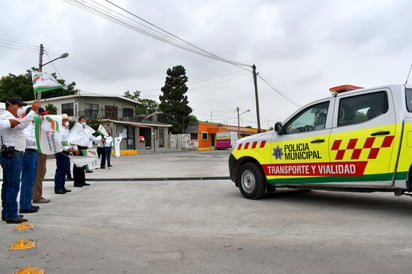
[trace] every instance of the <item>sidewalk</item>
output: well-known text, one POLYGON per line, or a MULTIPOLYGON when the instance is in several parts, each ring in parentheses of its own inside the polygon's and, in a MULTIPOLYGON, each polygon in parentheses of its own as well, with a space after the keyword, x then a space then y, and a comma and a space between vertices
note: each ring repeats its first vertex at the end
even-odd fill
MULTIPOLYGON (((111 156, 111 163, 113 167, 102 169, 96 169, 91 173, 86 173, 86 180, 93 181, 145 180, 168 180, 177 178, 182 179, 186 178, 197 179, 228 179, 229 174, 227 162, 230 152, 226 150, 222 151, 183 151, 163 150, 161 151, 140 153, 136 155, 122 156, 118 158, 111 156)), ((56 167, 54 158, 47 159, 47 169, 45 181, 53 181, 56 167)), ((70 186, 71 182, 65 182, 70 186)))

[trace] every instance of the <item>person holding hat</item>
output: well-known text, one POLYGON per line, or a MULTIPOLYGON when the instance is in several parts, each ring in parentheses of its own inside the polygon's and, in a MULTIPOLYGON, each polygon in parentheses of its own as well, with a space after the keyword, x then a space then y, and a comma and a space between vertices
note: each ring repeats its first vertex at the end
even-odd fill
MULTIPOLYGON (((20 186, 22 167, 22 157, 25 150, 26 143, 23 131, 23 129, 29 125, 34 116, 38 112, 40 105, 38 101, 34 101, 32 105, 32 109, 25 117, 20 120, 20 123, 13 128, 6 128, 1 130, 2 150, 0 154, 0 163, 3 169, 3 179, 1 197, 2 195, 2 220, 6 221, 6 223, 19 223, 27 221, 22 215, 18 215, 18 209, 17 198, 20 186)), ((9 97, 6 102, 6 110, 0 117, 1 120, 6 120, 15 119, 25 112, 22 108, 28 104, 23 103, 20 97, 9 97)))
POLYGON ((54 190, 56 194, 66 194, 67 192, 71 192, 71 190, 65 188, 65 178, 67 173, 67 169, 70 169, 70 162, 69 155, 75 151, 68 141, 69 133, 69 123, 70 117, 66 114, 61 114, 62 118, 61 137, 61 142, 63 147, 63 151, 55 154, 56 164, 56 170, 54 180, 55 185, 54 190))
MULTIPOLYGON (((32 199, 34 204, 43 203, 49 203, 51 199, 47 199, 42 196, 43 192, 42 191, 43 182, 45 177, 46 171, 46 165, 47 155, 46 155, 42 153, 38 153, 37 168, 36 177, 33 189, 32 199)), ((41 115, 45 115, 49 113, 44 108, 40 108, 38 114, 41 115)))

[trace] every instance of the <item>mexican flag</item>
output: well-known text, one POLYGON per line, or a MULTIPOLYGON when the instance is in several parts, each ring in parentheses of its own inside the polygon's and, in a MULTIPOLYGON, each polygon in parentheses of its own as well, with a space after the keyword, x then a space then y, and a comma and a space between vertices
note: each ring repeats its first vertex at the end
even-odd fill
POLYGON ((63 85, 59 84, 53 76, 48 74, 44 72, 35 72, 33 76, 32 82, 33 86, 34 92, 37 93, 63 88, 63 85))
POLYGON ((61 142, 61 132, 62 120, 60 115, 45 115, 43 116, 34 116, 33 118, 35 130, 35 135, 37 147, 38 152, 43 154, 50 155, 57 153, 63 150, 61 142))

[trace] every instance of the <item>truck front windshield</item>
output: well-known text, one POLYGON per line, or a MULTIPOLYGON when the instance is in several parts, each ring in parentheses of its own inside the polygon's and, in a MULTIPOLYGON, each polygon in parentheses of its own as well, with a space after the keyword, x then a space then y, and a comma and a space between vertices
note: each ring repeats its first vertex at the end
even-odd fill
POLYGON ((405 90, 406 96, 406 103, 408 111, 408 112, 412 112, 412 89, 407 89, 405 90))

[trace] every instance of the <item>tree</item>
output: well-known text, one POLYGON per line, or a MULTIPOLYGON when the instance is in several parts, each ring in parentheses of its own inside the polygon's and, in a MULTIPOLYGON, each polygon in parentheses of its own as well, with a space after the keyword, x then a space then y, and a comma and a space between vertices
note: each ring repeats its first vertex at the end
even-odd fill
POLYGON ((138 104, 136 108, 136 114, 150 114, 158 111, 158 107, 159 105, 156 101, 149 99, 140 98, 140 91, 136 90, 132 95, 129 91, 127 91, 123 94, 123 98, 124 97, 134 100, 138 102, 138 104))
POLYGON ((49 114, 57 114, 57 109, 54 105, 49 103, 49 104, 46 105, 45 109, 48 113, 49 111, 49 114))
POLYGON ((0 102, 6 102, 7 98, 16 96, 21 97, 23 101, 34 100, 34 93, 32 83, 31 74, 29 70, 23 75, 19 75, 9 74, 0 78, 0 102))
MULTIPOLYGON (((27 70, 24 75, 17 75, 11 74, 4 76, 0 78, 0 101, 5 102, 9 96, 10 97, 16 96, 21 97, 23 101, 27 101, 34 100, 35 97, 32 84, 32 77, 31 70, 27 70)), ((56 74, 52 72, 52 76, 61 84, 66 88, 54 90, 42 93, 42 98, 50 98, 60 96, 77 94, 76 93, 78 90, 75 87, 76 83, 74 82, 66 85, 65 80, 62 79, 58 79, 56 74)))
POLYGON ((159 96, 160 103, 159 105, 159 109, 162 114, 164 121, 169 123, 173 125, 171 129, 171 133, 183 133, 187 127, 189 120, 189 115, 191 114, 192 110, 188 103, 188 99, 186 95, 185 95, 189 88, 186 85, 188 80, 184 66, 179 65, 167 70, 167 74, 165 84, 161 89, 164 94, 159 96))

